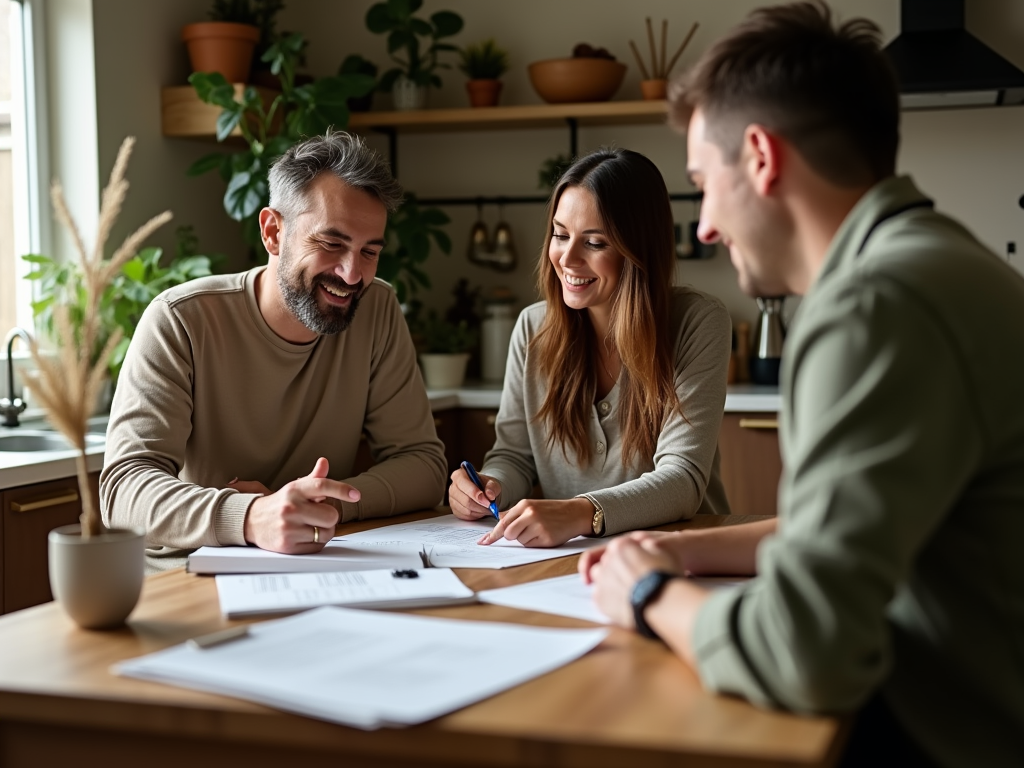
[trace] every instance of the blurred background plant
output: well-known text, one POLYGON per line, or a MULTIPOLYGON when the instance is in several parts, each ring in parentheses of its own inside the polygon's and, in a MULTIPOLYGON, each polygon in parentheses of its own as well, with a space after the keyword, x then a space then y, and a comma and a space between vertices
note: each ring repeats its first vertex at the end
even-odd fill
MULTIPOLYGON (((176 254, 169 264, 161 266, 163 251, 157 247, 145 248, 124 263, 103 288, 99 298, 95 316, 98 321, 92 353, 92 363, 96 361, 117 329, 121 329, 122 336, 114 348, 107 365, 111 383, 115 385, 132 336, 144 310, 154 298, 166 289, 199 277, 211 275, 213 266, 223 257, 197 255, 198 243, 191 226, 177 228, 176 237, 176 254)), ((38 326, 52 339, 56 334, 54 309, 59 306, 66 307, 67 317, 76 340, 81 341, 89 300, 83 268, 79 261, 56 261, 48 256, 33 254, 23 256, 34 268, 25 278, 39 282, 37 300, 32 303, 33 316, 38 326)))
POLYGON ((573 160, 569 155, 563 154, 558 154, 543 161, 538 172, 538 187, 549 192, 553 191, 559 180, 564 173, 572 164, 573 160))
POLYGON ((425 20, 414 15, 422 5, 422 0, 387 0, 375 4, 368 9, 365 20, 368 30, 375 34, 387 34, 387 50, 392 60, 398 65, 383 74, 379 88, 382 92, 390 92, 396 80, 403 75, 417 85, 441 87, 442 81, 436 73, 437 69, 449 69, 451 65, 439 61, 439 54, 446 52, 457 52, 458 48, 451 44, 438 41, 453 36, 462 30, 463 20, 461 16, 451 11, 438 11, 425 20), (405 59, 395 54, 400 51, 404 51, 405 59), (419 38, 427 38, 423 43, 419 38))
POLYGON ((436 311, 430 310, 422 324, 422 339, 423 347, 421 351, 431 354, 453 354, 470 353, 476 350, 479 339, 479 330, 472 327, 464 320, 454 323, 439 316, 436 311))
POLYGON ((223 201, 225 211, 233 219, 241 223, 244 241, 249 245, 254 260, 264 261, 266 257, 260 238, 258 212, 269 203, 267 173, 272 162, 304 137, 325 133, 329 129, 342 130, 347 127, 350 114, 348 99, 368 95, 376 85, 373 77, 363 73, 340 74, 321 78, 296 86, 296 69, 302 60, 307 42, 300 32, 278 37, 262 56, 280 85, 280 92, 267 103, 257 87, 245 86, 240 99, 236 99, 233 86, 219 73, 195 72, 188 78, 202 102, 220 107, 222 111, 217 120, 217 139, 222 142, 238 129, 247 147, 238 151, 217 152, 200 158, 186 171, 190 177, 216 170, 227 185, 223 201))
POLYGON ((494 39, 490 38, 478 44, 467 46, 459 50, 460 60, 459 69, 471 79, 499 79, 508 69, 508 55, 506 51, 498 47, 494 39))
POLYGON ((405 304, 414 298, 418 288, 431 288, 430 278, 421 268, 430 253, 432 240, 444 254, 450 254, 452 244, 449 236, 441 227, 450 223, 450 218, 438 208, 421 208, 414 194, 408 193, 398 211, 389 218, 385 238, 388 244, 379 255, 376 276, 390 283, 395 289, 400 304, 405 304))

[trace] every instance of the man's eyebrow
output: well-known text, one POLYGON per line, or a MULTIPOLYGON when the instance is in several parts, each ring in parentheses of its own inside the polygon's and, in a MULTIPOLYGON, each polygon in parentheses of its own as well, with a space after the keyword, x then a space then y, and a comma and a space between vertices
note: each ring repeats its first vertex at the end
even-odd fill
MULTIPOLYGON (((341 240, 351 244, 353 240, 351 236, 333 227, 329 227, 317 232, 317 236, 326 236, 341 240)), ((386 246, 386 240, 383 238, 377 238, 367 242, 368 245, 378 245, 382 247, 386 246)))

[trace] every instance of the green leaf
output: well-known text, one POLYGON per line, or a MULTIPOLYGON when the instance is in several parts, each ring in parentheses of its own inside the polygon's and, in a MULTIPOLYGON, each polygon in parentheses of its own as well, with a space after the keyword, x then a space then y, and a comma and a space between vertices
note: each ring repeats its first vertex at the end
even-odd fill
POLYGON ((432 230, 431 233, 440 250, 446 254, 451 254, 452 242, 447 233, 441 230, 432 230))
POLYGON ((145 275, 146 267, 142 260, 137 256, 124 263, 121 271, 125 276, 134 281, 139 282, 143 280, 145 275))
POLYGON ((429 17, 436 30, 435 38, 437 38, 453 36, 462 30, 464 22, 461 16, 456 13, 449 11, 438 11, 429 17))
POLYGON ((223 141, 228 138, 240 122, 242 115, 241 111, 234 111, 224 110, 218 117, 216 124, 216 135, 218 141, 223 141))
POLYGON ((205 156, 194 162, 186 171, 186 175, 190 177, 199 176, 212 170, 220 168, 225 156, 221 153, 214 153, 205 156))
MULTIPOLYGON (((407 30, 403 29, 399 29, 391 32, 388 37, 387 44, 388 53, 392 53, 403 48, 412 50, 414 46, 418 48, 418 41, 414 34, 407 30)), ((410 52, 410 61, 415 58, 410 52)))
POLYGON ((388 10, 394 19, 401 21, 407 21, 422 5, 422 0, 387 0, 387 4, 388 10))
POLYGON ((381 78, 379 85, 379 91, 386 93, 392 90, 395 80, 402 74, 402 70, 395 68, 385 73, 381 78))
POLYGON ((429 37, 433 36, 434 29, 427 21, 417 18, 411 18, 409 24, 410 28, 412 32, 420 36, 429 37))
POLYGON ((220 86, 228 85, 224 76, 216 72, 194 72, 188 77, 188 82, 192 85, 198 96, 204 103, 210 103, 210 95, 214 89, 220 86))
POLYGON ((24 261, 32 263, 48 265, 52 265, 55 263, 49 256, 34 254, 26 254, 21 257, 24 261))
POLYGON ((450 223, 450 219, 440 208, 428 208, 420 210, 420 218, 424 224, 432 226, 442 226, 450 223))
POLYGON ((380 2, 370 7, 365 18, 365 23, 370 32, 376 34, 381 34, 390 31, 393 26, 392 16, 386 3, 380 2))
POLYGON ((266 203, 268 192, 265 177, 260 177, 248 172, 239 172, 232 178, 225 193, 224 200, 224 206, 229 216, 237 221, 241 221, 261 209, 266 203))

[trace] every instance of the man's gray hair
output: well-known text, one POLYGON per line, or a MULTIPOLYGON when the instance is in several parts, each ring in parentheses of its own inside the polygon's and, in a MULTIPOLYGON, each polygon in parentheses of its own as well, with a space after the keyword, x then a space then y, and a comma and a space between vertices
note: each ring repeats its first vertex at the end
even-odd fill
POLYGON ((372 194, 383 204, 389 213, 396 211, 402 200, 402 188, 392 175, 388 165, 379 154, 367 147, 362 138, 345 132, 328 130, 326 134, 312 137, 293 146, 273 163, 269 172, 269 206, 287 216, 295 215, 302 208, 304 195, 316 177, 323 172, 330 172, 350 186, 372 194))

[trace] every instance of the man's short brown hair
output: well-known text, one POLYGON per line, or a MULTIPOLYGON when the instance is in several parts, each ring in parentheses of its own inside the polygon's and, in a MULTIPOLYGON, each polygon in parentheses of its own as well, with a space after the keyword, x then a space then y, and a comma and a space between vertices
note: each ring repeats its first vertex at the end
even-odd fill
POLYGON ((879 27, 867 19, 853 19, 834 28, 830 10, 821 0, 757 9, 720 41, 716 42, 674 86, 670 95, 672 125, 685 130, 693 111, 699 108, 705 117, 709 136, 732 164, 738 160, 745 128, 753 122, 779 134, 791 143, 817 173, 842 187, 873 183, 894 173, 899 139, 899 99, 895 76, 881 48, 879 27))

